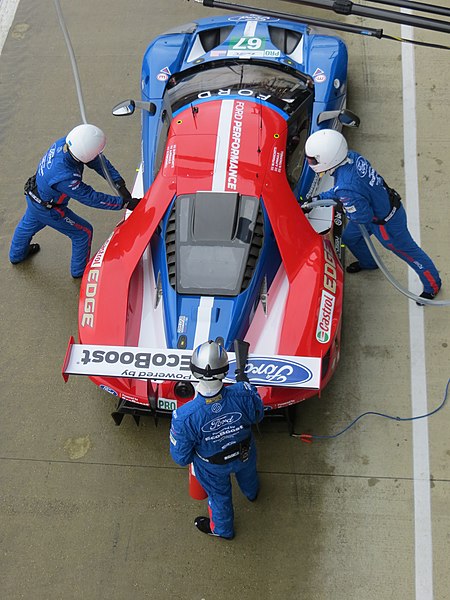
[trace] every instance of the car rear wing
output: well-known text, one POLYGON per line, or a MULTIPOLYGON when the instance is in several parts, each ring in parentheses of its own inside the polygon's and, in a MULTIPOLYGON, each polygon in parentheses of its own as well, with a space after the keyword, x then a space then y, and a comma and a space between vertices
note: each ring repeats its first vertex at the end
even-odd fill
MULTIPOLYGON (((76 344, 71 336, 62 369, 62 374, 65 381, 72 375, 99 376, 125 378, 147 379, 157 381, 195 381, 190 369, 191 350, 169 349, 159 349, 121 346, 76 344)), ((249 354, 245 371, 251 383, 258 386, 319 389, 321 378, 321 358, 292 356, 249 354)), ((223 380, 226 384, 234 382, 233 374, 236 368, 236 361, 234 352, 228 352, 230 363, 229 376, 223 380)))

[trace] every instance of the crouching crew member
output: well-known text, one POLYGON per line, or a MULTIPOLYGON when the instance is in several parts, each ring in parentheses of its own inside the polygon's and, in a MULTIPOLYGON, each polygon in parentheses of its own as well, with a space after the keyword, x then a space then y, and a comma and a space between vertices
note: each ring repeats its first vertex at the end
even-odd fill
POLYGON ((194 352, 191 359, 191 369, 194 376, 199 379, 196 397, 173 412, 170 434, 170 453, 175 462, 184 467, 193 462, 196 477, 208 495, 209 517, 199 516, 194 521, 196 527, 203 533, 228 539, 234 538, 232 491, 230 475, 234 472, 240 489, 250 502, 256 500, 259 490, 259 481, 256 466, 257 455, 251 425, 262 420, 264 409, 262 401, 254 386, 250 385, 245 374, 237 371, 237 383, 224 387, 222 381, 229 369, 228 357, 225 349, 213 340, 199 346, 194 352))
POLYGON ((367 159, 355 152, 348 150, 347 142, 341 133, 330 129, 323 129, 312 134, 306 141, 305 152, 309 166, 318 174, 327 172, 334 177, 334 187, 313 199, 338 199, 342 204, 348 220, 348 224, 344 231, 342 240, 358 260, 347 267, 347 272, 356 273, 362 270, 377 269, 378 267, 367 246, 358 225, 362 224, 367 228, 369 235, 374 234, 383 246, 390 250, 412 267, 419 277, 424 287, 421 297, 433 300, 441 288, 441 281, 438 271, 430 258, 414 241, 407 227, 407 216, 398 193, 387 185, 382 177, 376 172, 367 159))
POLYGON ((83 124, 74 128, 67 136, 57 140, 48 150, 40 161, 36 174, 27 181, 24 189, 27 205, 26 211, 14 232, 9 255, 11 263, 17 264, 40 251, 40 244, 30 243, 34 235, 47 226, 51 227, 69 237, 72 242, 71 274, 75 279, 82 276, 90 256, 91 243, 93 230, 91 224, 67 208, 71 197, 86 205, 99 209, 116 210, 127 208, 132 211, 137 205, 140 199, 132 198, 121 175, 104 156, 104 161, 118 192, 117 196, 98 192, 82 181, 84 166, 94 169, 98 174, 105 178, 99 155, 106 145, 106 138, 102 130, 92 124, 83 124))

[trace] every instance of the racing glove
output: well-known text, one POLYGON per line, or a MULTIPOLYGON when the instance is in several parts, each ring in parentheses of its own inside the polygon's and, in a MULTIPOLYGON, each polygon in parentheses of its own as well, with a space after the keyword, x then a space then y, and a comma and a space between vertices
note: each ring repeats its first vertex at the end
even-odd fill
POLYGON ((127 188, 124 179, 120 179, 114 182, 114 183, 117 190, 120 196, 125 200, 129 200, 132 198, 131 194, 127 188))
POLYGON ((236 382, 245 382, 249 383, 249 379, 245 372, 244 371, 240 369, 236 369, 235 372, 235 378, 236 382))
POLYGON ((123 208, 125 208, 131 211, 133 211, 142 199, 143 198, 134 198, 130 197, 130 199, 126 200, 124 200, 123 208))
POLYGON ((302 202, 300 206, 304 214, 308 214, 312 209, 309 205, 309 203, 320 199, 320 196, 313 196, 312 198, 308 198, 303 202, 302 202))

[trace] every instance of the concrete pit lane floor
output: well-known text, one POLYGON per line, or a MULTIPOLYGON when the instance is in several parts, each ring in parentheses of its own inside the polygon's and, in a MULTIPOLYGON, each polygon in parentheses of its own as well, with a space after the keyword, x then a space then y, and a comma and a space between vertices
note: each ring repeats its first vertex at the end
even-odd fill
MULTIPOLYGON (((336 440, 307 445, 289 436, 283 423, 264 422, 257 439, 262 487, 257 503, 250 504, 235 490, 236 537, 231 543, 201 535, 193 526, 195 516, 206 513, 206 505, 189 498, 187 470, 176 467, 168 452, 168 420, 144 421, 138 429, 129 416, 117 428, 110 417, 115 398, 97 389, 88 379, 72 377, 66 385, 59 374, 70 334, 77 334, 78 283, 69 274, 70 245, 67 239, 48 228, 35 237, 43 249, 30 261, 14 267, 7 261, 11 235, 24 210, 23 185, 49 144, 81 121, 68 56, 52 2, 20 1, 10 29, 2 23, 1 33, 7 37, 0 58, 1 267, 1 391, 0 440, 1 598, 8 600, 234 599, 284 600, 444 600, 449 598, 450 483, 449 407, 415 425, 370 417, 336 440)), ((411 227, 420 232, 421 244, 438 264, 444 284, 441 297, 449 298, 449 182, 450 163, 448 51, 404 47, 397 43, 347 35, 350 77, 348 106, 361 116, 361 128, 347 133, 351 146, 367 156, 387 181, 405 197, 405 175, 417 169, 419 212, 406 201, 411 227), (415 57, 415 86, 409 69, 415 57), (411 93, 416 92, 416 108, 411 108, 411 93)), ((341 361, 336 376, 321 397, 297 407, 295 430, 324 434, 336 432, 367 409, 403 416, 439 405, 449 376, 449 308, 419 308, 398 294, 377 271, 347 276, 341 361)), ((88 119, 105 130, 108 137, 106 154, 131 186, 140 157, 140 117, 115 119, 110 108, 122 99, 139 96, 141 58, 150 39, 178 24, 218 12, 176 0, 156 1, 61 2, 78 62, 88 119)), ((89 209, 72 200, 72 207, 94 224, 93 251, 98 249, 116 224, 120 213, 89 209)), ((409 281, 405 263, 382 251, 387 266, 404 285, 409 281)), ((400 35, 400 27, 361 20, 357 22, 400 35)), ((448 44, 448 37, 416 31, 416 37, 448 44)), ((17 1, 2 0, 0 10, 12 11, 17 1)), ((86 180, 108 191, 95 174, 86 180)), ((324 11, 304 11, 325 18, 324 11)), ((410 284, 420 290, 413 274, 410 284)))

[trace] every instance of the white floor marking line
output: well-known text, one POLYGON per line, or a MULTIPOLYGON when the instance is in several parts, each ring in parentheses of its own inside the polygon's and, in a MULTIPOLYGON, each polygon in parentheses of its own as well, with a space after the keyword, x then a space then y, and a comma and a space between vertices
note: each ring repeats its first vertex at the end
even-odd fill
MULTIPOLYGON (((421 419, 412 422, 413 440, 414 513, 415 525, 415 600, 433 600, 433 565, 429 454, 428 419, 421 419)), ((414 239, 420 245, 419 199, 418 186, 417 145, 416 100, 414 45, 402 44, 403 108, 405 184, 409 228, 414 239)), ((411 392, 412 414, 423 414, 427 412, 427 384, 425 358, 424 308, 417 307, 415 302, 409 301, 409 312, 411 367, 411 392)), ((416 274, 409 267, 408 272, 408 289, 417 289, 418 284, 416 274)), ((401 26, 401 37, 410 38, 414 37, 412 27, 401 26)), ((406 13, 411 14, 411 11, 402 9, 406 13)))
POLYGON ((19 2, 19 0, 1 0, 0 3, 0 55, 1 53, 9 31, 13 22, 14 18, 19 2))

